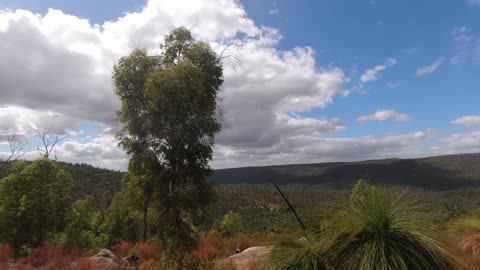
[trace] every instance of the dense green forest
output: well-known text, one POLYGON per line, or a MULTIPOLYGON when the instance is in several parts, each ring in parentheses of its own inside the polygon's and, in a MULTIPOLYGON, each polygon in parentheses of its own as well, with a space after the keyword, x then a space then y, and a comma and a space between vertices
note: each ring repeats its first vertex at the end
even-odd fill
MULTIPOLYGON (((312 211, 330 207, 337 202, 344 201, 348 196, 351 187, 359 179, 366 176, 368 171, 370 182, 400 189, 407 189, 416 199, 421 199, 424 204, 425 213, 429 213, 439 219, 460 216, 480 207, 480 190, 475 178, 480 179, 480 173, 474 165, 480 154, 465 154, 403 160, 394 159, 345 163, 337 163, 273 166, 217 170, 212 178, 217 195, 217 202, 209 208, 212 220, 219 221, 222 216, 232 210, 241 213, 244 218, 246 232, 288 231, 297 228, 294 218, 273 185, 267 180, 272 179, 279 182, 294 204, 306 216, 312 216, 312 211), (455 175, 463 175, 463 178, 447 178, 449 185, 436 185, 439 181, 430 175, 442 175, 442 170, 435 170, 443 164, 456 172, 455 175), (323 182, 324 176, 330 167, 335 167, 340 179, 344 179, 342 185, 337 185, 333 182, 323 182), (437 165, 429 167, 430 172, 418 169, 421 165, 414 166, 410 164, 428 163, 437 165), (308 173, 316 172, 320 180, 316 181, 311 176, 304 178, 301 173, 308 173), (342 174, 338 173, 340 168, 346 171, 342 174), (226 179, 219 179, 221 174, 226 179), (348 168, 359 168, 354 171, 348 168), (407 168, 401 166, 408 163, 407 168), (271 172, 275 177, 267 175, 271 172), (291 174, 293 178, 285 178, 291 174), (411 180, 401 181, 405 178, 411 180)), ((111 199, 116 192, 120 191, 123 172, 99 168, 86 164, 73 164, 62 162, 57 162, 59 168, 64 170, 72 176, 74 186, 71 193, 75 200, 90 195, 100 202, 105 195, 111 199)), ((10 171, 11 163, 2 163, 0 172, 5 175, 10 171)), ((444 174, 441 179, 446 179, 444 174)))
MULTIPOLYGON (((241 184, 246 184, 270 186, 272 180, 284 184, 301 184, 322 186, 326 189, 341 189, 348 190, 355 184, 358 179, 367 179, 372 183, 383 185, 391 185, 406 186, 431 190, 453 190, 469 188, 474 188, 480 186, 480 154, 459 154, 415 159, 390 159, 354 162, 321 163, 315 164, 286 165, 238 168, 215 170, 209 181, 220 185, 241 184)), ((59 167, 71 175, 74 183, 72 194, 74 198, 82 198, 87 195, 91 195, 95 197, 100 197, 104 194, 112 194, 120 190, 123 172, 95 167, 87 164, 73 164, 62 162, 57 162, 59 167)), ((6 176, 10 170, 11 163, 0 163, 0 177, 6 176)))
MULTIPOLYGON (((120 190, 123 172, 112 170, 95 167, 87 164, 74 164, 63 162, 57 162, 59 168, 70 174, 72 176, 74 187, 71 195, 76 199, 84 198, 85 196, 90 195, 94 196, 95 198, 99 198, 105 194, 113 194, 120 190)), ((7 176, 11 170, 12 162, 7 163, 0 163, 0 178, 7 176)))

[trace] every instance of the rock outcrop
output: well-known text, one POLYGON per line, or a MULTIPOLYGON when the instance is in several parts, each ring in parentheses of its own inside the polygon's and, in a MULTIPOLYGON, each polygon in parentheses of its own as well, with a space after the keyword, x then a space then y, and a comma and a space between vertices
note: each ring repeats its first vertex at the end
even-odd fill
POLYGON ((70 269, 75 270, 86 270, 90 269, 101 270, 122 270, 124 269, 122 265, 122 260, 115 256, 112 251, 106 249, 102 249, 96 255, 89 257, 82 258, 74 262, 70 265, 70 269))
POLYGON ((250 270, 265 259, 270 253, 273 247, 274 246, 262 246, 258 247, 253 247, 246 249, 242 252, 231 256, 216 263, 219 270, 222 266, 226 266, 233 267, 237 270, 250 270))

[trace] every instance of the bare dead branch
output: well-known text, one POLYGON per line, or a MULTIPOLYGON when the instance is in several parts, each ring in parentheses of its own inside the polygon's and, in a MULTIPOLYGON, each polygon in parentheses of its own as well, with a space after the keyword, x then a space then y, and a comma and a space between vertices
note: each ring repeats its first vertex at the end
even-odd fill
POLYGON ((30 129, 33 131, 34 135, 40 139, 43 145, 41 147, 37 147, 38 152, 39 150, 40 155, 46 158, 49 158, 55 147, 58 143, 66 139, 68 137, 66 136, 55 135, 51 134, 51 128, 38 128, 31 125, 29 125, 30 129))
POLYGON ((224 60, 228 61, 236 70, 237 65, 238 66, 239 66, 243 69, 245 69, 243 63, 239 57, 232 54, 225 55, 229 48, 233 46, 236 46, 237 44, 236 40, 233 40, 227 44, 223 49, 219 55, 220 56, 216 59, 219 61, 224 60))
POLYGON ((308 232, 304 222, 289 201, 285 195, 281 190, 277 184, 272 180, 271 181, 286 203, 294 215, 298 222, 307 240, 312 241, 312 239, 308 232))
POLYGON ((16 161, 22 157, 25 153, 24 154, 24 149, 27 143, 23 138, 15 133, 12 134, 8 135, 7 136, 7 141, 9 148, 9 155, 7 158, 3 159, 3 162, 11 162, 16 161))
POLYGON ((218 60, 220 60, 224 58, 223 55, 227 49, 231 46, 235 44, 235 41, 231 41, 231 42, 227 44, 227 46, 223 49, 218 58, 218 60))

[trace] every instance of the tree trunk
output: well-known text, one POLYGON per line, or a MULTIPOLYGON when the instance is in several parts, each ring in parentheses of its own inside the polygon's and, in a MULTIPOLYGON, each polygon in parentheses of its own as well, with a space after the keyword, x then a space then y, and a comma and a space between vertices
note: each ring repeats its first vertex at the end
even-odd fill
POLYGON ((185 252, 181 251, 180 250, 177 254, 177 270, 183 270, 183 262, 185 259, 185 252))
POLYGON ((179 251, 177 252, 176 265, 177 263, 176 269, 179 270, 184 270, 184 266, 185 252, 183 251, 179 251))
POLYGON ((143 242, 144 244, 147 240, 148 234, 148 204, 146 204, 145 206, 144 204, 143 215, 143 242))

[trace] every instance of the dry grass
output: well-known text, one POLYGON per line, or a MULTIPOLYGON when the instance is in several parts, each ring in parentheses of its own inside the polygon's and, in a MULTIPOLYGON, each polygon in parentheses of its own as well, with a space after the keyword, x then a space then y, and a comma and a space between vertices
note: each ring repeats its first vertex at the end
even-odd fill
POLYGON ((471 255, 474 257, 479 257, 480 259, 480 233, 476 233, 466 237, 460 244, 460 249, 467 254, 471 255))

